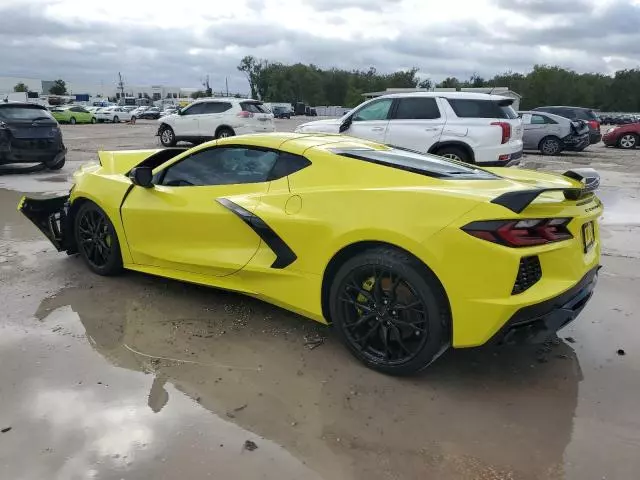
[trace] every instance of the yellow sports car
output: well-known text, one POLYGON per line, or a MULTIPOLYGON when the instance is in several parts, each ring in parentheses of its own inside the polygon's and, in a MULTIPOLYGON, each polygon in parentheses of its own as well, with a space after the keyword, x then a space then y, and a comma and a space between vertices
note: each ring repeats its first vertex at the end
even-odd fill
POLYGON ((390 374, 410 374, 425 368, 448 347, 473 347, 491 342, 541 341, 576 317, 591 296, 596 281, 600 256, 598 220, 603 208, 594 193, 600 176, 592 169, 576 169, 562 175, 507 168, 485 169, 343 136, 279 133, 233 137, 205 143, 196 147, 99 153, 99 163, 80 168, 70 195, 43 200, 23 198, 18 207, 61 251, 80 254, 90 269, 100 275, 114 275, 124 268, 244 293, 331 325, 351 352, 369 367, 390 374))

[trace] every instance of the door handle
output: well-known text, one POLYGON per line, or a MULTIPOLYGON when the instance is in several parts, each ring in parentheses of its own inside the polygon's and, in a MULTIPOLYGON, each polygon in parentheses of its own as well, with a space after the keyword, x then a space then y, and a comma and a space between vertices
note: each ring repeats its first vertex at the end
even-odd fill
POLYGON ((380 131, 384 131, 384 127, 373 127, 372 126, 371 131, 379 132, 380 131))
POLYGON ((435 131, 439 129, 436 127, 429 127, 424 129, 426 131, 435 131))

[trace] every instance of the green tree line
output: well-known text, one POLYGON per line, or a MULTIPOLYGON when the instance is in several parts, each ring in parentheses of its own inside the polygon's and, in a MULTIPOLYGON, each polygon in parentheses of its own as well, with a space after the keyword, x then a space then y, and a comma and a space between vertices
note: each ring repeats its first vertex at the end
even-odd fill
POLYGON ((433 86, 459 89, 465 87, 507 87, 523 96, 520 109, 528 109, 543 105, 567 105, 591 107, 603 111, 640 112, 640 68, 617 71, 613 76, 591 73, 581 74, 558 66, 536 65, 526 74, 510 72, 499 74, 488 80, 475 75, 466 80, 450 77, 435 85, 428 79, 419 79, 417 68, 385 74, 379 73, 373 67, 367 70, 322 69, 314 65, 296 64, 291 65, 245 56, 237 68, 246 75, 253 98, 269 102, 303 102, 310 105, 337 105, 349 107, 356 106, 364 100, 362 94, 366 92, 382 91, 392 87, 401 88, 429 88, 433 86))

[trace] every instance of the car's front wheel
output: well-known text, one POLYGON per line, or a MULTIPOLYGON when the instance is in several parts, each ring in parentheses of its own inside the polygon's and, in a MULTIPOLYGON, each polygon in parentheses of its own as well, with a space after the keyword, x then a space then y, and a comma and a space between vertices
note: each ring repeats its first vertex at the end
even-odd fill
POLYGON ((628 133, 621 136, 618 142, 618 146, 623 149, 632 149, 637 147, 638 143, 638 136, 632 133, 628 133))
POLYGON ((70 124, 74 125, 76 124, 76 120, 75 117, 71 117, 69 121, 70 124))
POLYGON ((96 117, 91 117, 91 124, 96 124, 97 120, 96 117))
POLYGON ((159 134, 160 138, 161 144, 166 147, 170 147, 175 146, 176 142, 176 138, 173 130, 170 126, 164 125, 161 129, 159 134))
POLYGON ((85 263, 95 273, 106 276, 113 275, 121 272, 123 268, 120 246, 115 228, 105 212, 95 203, 88 201, 80 207, 75 217, 74 228, 75 238, 78 250, 85 263))
POLYGON ((403 251, 389 247, 381 247, 365 251, 345 262, 339 269, 333 280, 329 295, 329 307, 332 324, 341 340, 354 355, 370 368, 392 375, 406 375, 418 372, 434 361, 449 345, 450 318, 447 299, 436 278, 420 261, 403 251))
POLYGON ((113 123, 119 123, 120 121, 119 117, 118 116, 114 116, 113 121, 113 123))

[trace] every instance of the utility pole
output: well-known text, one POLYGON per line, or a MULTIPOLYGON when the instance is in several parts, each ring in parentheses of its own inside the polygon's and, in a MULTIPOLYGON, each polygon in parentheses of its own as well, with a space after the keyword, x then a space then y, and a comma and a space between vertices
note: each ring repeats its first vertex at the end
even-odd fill
POLYGON ((210 78, 208 74, 205 77, 205 78, 202 83, 203 87, 205 87, 205 94, 207 97, 211 97, 212 95, 212 91, 210 87, 210 78))
POLYGON ((229 97, 228 80, 228 79, 229 78, 225 77, 226 94, 226 97, 229 97))
POLYGON ((124 104, 124 95, 125 97, 124 88, 124 82, 122 76, 120 72, 118 72, 118 76, 119 80, 117 86, 118 84, 118 89, 120 90, 121 96, 120 94, 121 100, 122 101, 118 103, 123 104, 124 104))

